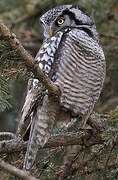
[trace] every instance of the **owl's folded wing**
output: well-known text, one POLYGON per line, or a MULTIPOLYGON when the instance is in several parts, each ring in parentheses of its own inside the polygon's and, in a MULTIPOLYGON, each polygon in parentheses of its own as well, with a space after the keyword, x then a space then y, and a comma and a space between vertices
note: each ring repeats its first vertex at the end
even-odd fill
POLYGON ((31 113, 35 111, 35 108, 39 105, 37 104, 41 104, 42 102, 43 95, 42 94, 43 93, 42 89, 42 85, 39 81, 38 79, 31 78, 30 80, 29 78, 27 89, 27 94, 25 100, 25 102, 23 106, 19 120, 19 124, 17 132, 18 135, 20 133, 22 128, 21 127, 24 123, 25 120, 30 117, 31 113), (42 90, 42 93, 41 92, 42 90))
POLYGON ((37 79, 32 79, 34 78, 30 79, 29 78, 27 89, 27 94, 25 100, 25 102, 22 109, 21 114, 21 118, 23 122, 29 117, 33 110, 36 105, 36 103, 38 99, 40 92, 40 90, 38 86, 39 80, 37 79))

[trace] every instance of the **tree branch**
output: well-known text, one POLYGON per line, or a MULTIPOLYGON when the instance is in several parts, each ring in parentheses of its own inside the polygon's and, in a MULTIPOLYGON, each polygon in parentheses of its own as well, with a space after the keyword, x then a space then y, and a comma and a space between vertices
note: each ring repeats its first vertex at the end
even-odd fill
POLYGON ((49 91, 50 93, 54 94, 57 99, 60 94, 59 88, 55 85, 54 84, 44 73, 39 67, 35 60, 34 59, 24 48, 18 39, 17 39, 15 34, 10 32, 10 31, 6 25, 1 21, 3 20, 0 20, 0 30, 3 37, 5 39, 9 42, 12 48, 22 57, 25 62, 26 65, 30 71, 34 74, 35 78, 39 79, 45 86, 49 91))
POLYGON ((0 160, 0 167, 5 170, 12 174, 21 178, 24 180, 39 180, 35 178, 34 177, 29 175, 24 171, 13 166, 5 162, 1 159, 0 160))
MULTIPOLYGON (((92 130, 79 130, 79 132, 73 133, 69 133, 58 135, 51 136, 47 143, 45 144, 44 148, 49 148, 63 146, 74 145, 78 145, 91 146, 97 144, 103 144, 104 142, 105 141, 100 138, 102 137, 100 137, 95 134, 94 134, 92 130)), ((16 152, 20 152, 21 150, 25 150, 27 146, 27 142, 22 141, 20 138, 19 138, 8 141, 0 141, 0 154, 5 153, 16 152)), ((39 148, 41 148, 40 146, 39 148)))
POLYGON ((9 132, 0 132, 0 140, 1 140, 5 139, 3 140, 7 139, 5 140, 14 139, 16 138, 16 135, 13 133, 9 132))

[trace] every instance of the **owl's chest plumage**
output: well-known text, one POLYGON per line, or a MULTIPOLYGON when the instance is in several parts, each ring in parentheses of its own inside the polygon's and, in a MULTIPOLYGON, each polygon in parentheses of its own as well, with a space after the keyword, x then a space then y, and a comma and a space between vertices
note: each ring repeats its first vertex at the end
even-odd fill
POLYGON ((38 55, 39 65, 40 68, 45 71, 45 72, 55 84, 59 86, 61 91, 60 104, 62 107, 76 115, 79 114, 83 115, 87 115, 93 108, 92 108, 99 97, 102 86, 104 79, 104 56, 101 47, 97 43, 93 41, 93 39, 87 36, 87 34, 82 31, 78 31, 74 29, 66 33, 68 34, 63 35, 63 32, 59 32, 53 37, 45 42, 44 43, 38 55))
POLYGON ((82 31, 72 30, 65 39, 60 48, 60 52, 58 69, 57 76, 58 77, 55 83, 60 87, 62 94, 61 92, 60 102, 61 106, 66 108, 73 112, 75 115, 79 114, 85 116, 86 116, 91 113, 92 110, 95 103, 98 99, 102 88, 105 74, 105 66, 104 55, 100 46, 84 33, 82 31))

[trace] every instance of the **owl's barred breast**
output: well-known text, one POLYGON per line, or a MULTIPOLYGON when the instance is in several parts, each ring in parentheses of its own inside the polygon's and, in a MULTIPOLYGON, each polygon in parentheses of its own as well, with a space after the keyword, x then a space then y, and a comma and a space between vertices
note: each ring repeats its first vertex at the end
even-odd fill
POLYGON ((86 32, 77 30, 76 29, 72 29, 66 36, 64 42, 62 38, 62 40, 59 52, 60 55, 58 61, 59 62, 58 67, 57 77, 58 77, 55 83, 59 86, 61 90, 60 105, 65 108, 71 111, 77 115, 77 114, 81 114, 85 116, 89 116, 93 109, 95 103, 98 99, 102 88, 105 74, 105 60, 103 52, 101 48, 97 42, 91 38, 90 38, 86 32))

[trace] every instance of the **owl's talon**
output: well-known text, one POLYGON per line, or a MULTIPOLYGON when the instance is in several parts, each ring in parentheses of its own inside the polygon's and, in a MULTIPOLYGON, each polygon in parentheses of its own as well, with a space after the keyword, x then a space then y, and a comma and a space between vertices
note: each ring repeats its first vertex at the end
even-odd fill
POLYGON ((89 133, 85 130, 82 131, 83 136, 89 135, 87 134, 89 133))

